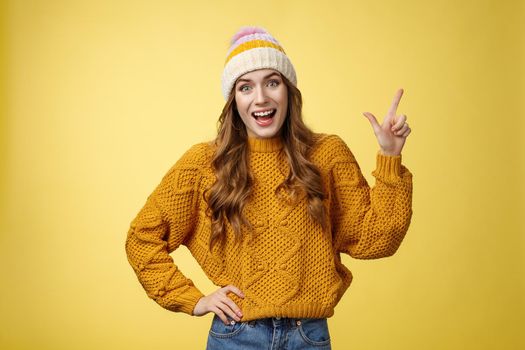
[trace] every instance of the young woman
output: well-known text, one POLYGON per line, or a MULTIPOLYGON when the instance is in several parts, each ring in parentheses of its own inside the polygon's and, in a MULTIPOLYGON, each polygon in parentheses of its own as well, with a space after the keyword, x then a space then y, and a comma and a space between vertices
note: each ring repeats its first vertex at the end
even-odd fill
POLYGON ((396 252, 408 229, 412 214, 412 174, 401 163, 401 151, 410 132, 405 115, 395 115, 403 90, 398 91, 382 124, 370 113, 364 113, 370 122, 379 144, 374 188, 369 187, 352 152, 339 136, 312 132, 302 121, 302 102, 294 68, 278 41, 261 27, 243 27, 232 38, 222 77, 222 90, 226 103, 219 119, 218 134, 214 141, 195 144, 168 170, 131 223, 125 245, 128 260, 149 297, 168 310, 196 316, 214 313, 207 341, 207 349, 329 349, 331 345, 327 321, 334 313, 334 308, 351 283, 352 274, 341 262, 341 252, 359 259, 375 259, 390 256, 396 252), (212 282, 221 288, 205 296, 177 267, 169 254, 182 244, 187 247, 212 282))

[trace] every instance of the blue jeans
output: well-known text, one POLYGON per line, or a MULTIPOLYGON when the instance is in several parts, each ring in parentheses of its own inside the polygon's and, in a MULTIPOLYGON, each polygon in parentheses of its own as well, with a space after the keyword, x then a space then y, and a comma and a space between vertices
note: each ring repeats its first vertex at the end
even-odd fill
POLYGON ((236 322, 228 316, 227 317, 230 324, 226 325, 223 322, 215 313, 214 315, 208 336, 206 350, 237 350, 262 349, 267 350, 322 349, 326 350, 331 349, 331 343, 327 320, 326 318, 283 318, 277 317, 256 319, 258 320, 236 322))

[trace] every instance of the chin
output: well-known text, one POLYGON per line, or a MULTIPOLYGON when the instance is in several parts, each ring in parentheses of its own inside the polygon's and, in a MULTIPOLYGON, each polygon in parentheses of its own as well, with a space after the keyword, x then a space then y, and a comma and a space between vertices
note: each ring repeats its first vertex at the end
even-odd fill
POLYGON ((278 131, 266 131, 262 132, 253 132, 254 137, 261 138, 270 138, 274 137, 278 135, 278 131))

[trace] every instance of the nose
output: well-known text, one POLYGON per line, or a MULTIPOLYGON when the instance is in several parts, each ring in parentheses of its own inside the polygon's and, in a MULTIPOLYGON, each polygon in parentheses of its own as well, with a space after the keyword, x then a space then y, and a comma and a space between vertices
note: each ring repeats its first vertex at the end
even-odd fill
POLYGON ((258 104, 263 104, 266 102, 267 98, 266 94, 263 88, 259 88, 257 89, 256 90, 255 103, 258 104))

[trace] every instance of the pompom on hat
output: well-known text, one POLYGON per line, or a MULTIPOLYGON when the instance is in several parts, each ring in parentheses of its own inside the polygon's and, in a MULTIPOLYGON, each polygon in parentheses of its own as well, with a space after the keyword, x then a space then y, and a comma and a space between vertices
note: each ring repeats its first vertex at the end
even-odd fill
POLYGON ((274 69, 278 71, 283 75, 295 86, 297 86, 297 79, 295 70, 291 62, 279 42, 262 27, 248 26, 240 28, 231 39, 221 79, 223 96, 227 101, 237 79, 244 74, 259 69, 274 69))

